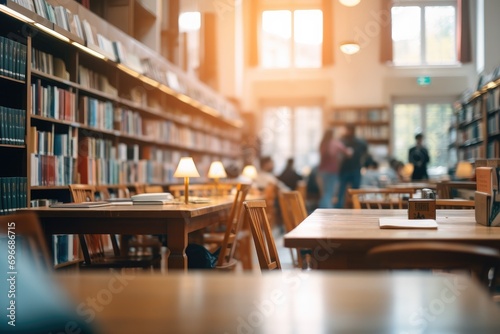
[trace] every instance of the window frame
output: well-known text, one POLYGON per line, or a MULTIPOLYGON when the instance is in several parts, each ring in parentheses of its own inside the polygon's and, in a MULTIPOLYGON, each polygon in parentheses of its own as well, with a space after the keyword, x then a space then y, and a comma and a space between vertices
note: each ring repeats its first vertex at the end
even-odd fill
POLYGON ((394 67, 402 68, 429 67, 455 67, 461 65, 461 63, 458 58, 457 44, 458 42, 457 29, 459 22, 457 0, 393 0, 391 7, 391 21, 392 19, 392 8, 397 7, 418 7, 421 9, 420 22, 421 27, 420 36, 420 41, 421 45, 420 50, 420 56, 421 60, 420 64, 397 63, 394 58, 394 42, 392 39, 392 30, 391 33, 391 40, 393 52, 392 59, 392 63, 394 67), (426 40, 426 28, 425 7, 438 7, 441 6, 452 6, 455 10, 455 32, 454 36, 455 40, 454 50, 455 56, 455 60, 449 63, 429 64, 426 58, 427 45, 426 40))
MULTIPOLYGON (((258 66, 260 69, 269 70, 298 69, 317 69, 323 67, 323 57, 322 52, 320 53, 319 66, 313 67, 297 67, 295 64, 295 27, 294 29, 295 21, 295 10, 319 10, 322 14, 322 31, 323 31, 325 15, 322 6, 321 1, 315 0, 304 0, 294 1, 293 3, 276 0, 267 0, 259 6, 258 15, 258 50, 259 55, 258 66), (263 30, 263 24, 262 19, 264 11, 276 11, 279 10, 286 10, 291 12, 291 20, 290 25, 291 33, 289 49, 290 55, 290 66, 286 67, 264 67, 262 58, 263 50, 262 40, 263 30)), ((324 35, 320 47, 322 51, 324 40, 324 35)))

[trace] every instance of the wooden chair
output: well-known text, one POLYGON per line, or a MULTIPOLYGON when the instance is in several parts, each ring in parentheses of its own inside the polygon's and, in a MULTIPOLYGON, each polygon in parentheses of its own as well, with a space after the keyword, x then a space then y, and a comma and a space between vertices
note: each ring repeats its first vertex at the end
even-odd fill
MULTIPOLYGON (((0 234, 5 234, 10 241, 9 236, 15 236, 16 240, 16 247, 18 250, 22 247, 30 252, 29 258, 31 258, 39 270, 45 271, 53 269, 53 262, 51 259, 50 252, 43 234, 40 223, 36 214, 32 212, 22 212, 9 215, 0 216, 0 234)), ((3 256, 7 257, 7 248, 2 252, 3 256)), ((7 242, 4 246, 7 247, 7 242)))
POLYGON ((475 209, 475 202, 474 200, 454 199, 436 199, 436 209, 475 209))
MULTIPOLYGON (((159 269, 161 266, 161 257, 157 256, 125 256, 121 255, 117 240, 114 234, 109 235, 109 239, 106 240, 104 235, 97 234, 79 235, 80 246, 84 257, 84 263, 79 267, 83 269, 99 269, 122 268, 145 268, 143 269, 154 268, 159 269), (111 242, 113 253, 112 255, 108 254, 108 240, 111 242)), ((72 196, 74 202, 94 201, 95 187, 91 185, 75 184, 69 185, 72 196)))
MULTIPOLYGON (((215 194, 215 184, 189 184, 189 196, 205 197, 214 196, 215 194)), ((184 185, 170 185, 168 189, 171 194, 176 198, 183 198, 185 189, 184 185)))
MULTIPOLYGON (((279 201, 282 219, 285 227, 285 231, 288 233, 300 224, 308 215, 302 195, 299 191, 290 191, 286 192, 280 192, 279 197, 279 201)), ((290 248, 291 258, 292 256, 292 262, 295 267, 302 268, 303 263, 302 262, 301 249, 295 249, 290 248), (293 254, 296 253, 296 256, 293 254)))
POLYGON ((475 191, 477 186, 475 181, 442 181, 436 184, 437 197, 440 199, 449 199, 454 197, 454 191, 465 190, 472 193, 475 191))
POLYGON ((144 188, 144 193, 163 193, 164 191, 163 187, 159 185, 145 185, 144 188))
POLYGON ((500 265, 500 252, 493 248, 468 244, 445 242, 398 242, 374 247, 368 251, 367 256, 378 268, 385 269, 428 269, 451 270, 467 270, 486 287, 492 292, 493 286, 492 282, 495 282, 495 275, 489 278, 489 273, 492 268, 494 274, 500 265))
POLYGON ((270 225, 267 217, 266 208, 266 200, 250 200, 243 203, 249 220, 252 234, 254 241, 261 270, 276 270, 281 268, 279 257, 270 225))
MULTIPOLYGON (((240 233, 244 220, 244 215, 243 204, 251 187, 249 184, 237 184, 237 191, 227 220, 226 229, 223 235, 221 246, 216 267, 216 269, 227 270, 234 270, 237 263, 235 257, 238 241, 242 236, 240 233)), ((210 239, 210 235, 204 235, 209 239, 210 239)))
POLYGON ((408 199, 413 197, 414 193, 414 189, 412 188, 405 189, 405 188, 392 189, 386 188, 362 188, 360 189, 347 189, 348 192, 351 197, 352 203, 354 209, 403 209, 408 207, 408 199))

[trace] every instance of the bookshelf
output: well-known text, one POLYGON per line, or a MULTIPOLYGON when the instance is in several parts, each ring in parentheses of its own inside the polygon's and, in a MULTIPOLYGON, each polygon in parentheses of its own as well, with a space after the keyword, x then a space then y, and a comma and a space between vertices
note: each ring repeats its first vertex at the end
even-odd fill
MULTIPOLYGON (((6 214, 20 207, 44 205, 53 201, 70 202, 69 183, 82 183, 112 187, 131 186, 139 183, 167 185, 180 182, 172 176, 181 155, 193 156, 201 175, 206 175, 211 162, 215 160, 231 163, 240 159, 241 123, 239 111, 224 98, 195 79, 188 76, 154 51, 117 29, 74 1, 65 1, 64 12, 80 23, 80 28, 59 25, 55 17, 42 16, 30 0, 0 0, 0 35, 2 43, 0 69, 0 117, 0 155, 5 162, 0 168, 0 185, 2 189, 1 213, 6 214), (120 48, 106 50, 109 44, 95 43, 81 30, 97 35, 120 48), (105 56, 110 52, 117 52, 113 58, 105 56)), ((67 256, 57 257, 53 260, 59 267, 79 261, 74 246, 77 238, 69 236, 53 240, 54 249, 68 249, 67 256)), ((58 1, 36 1, 56 11, 58 1)))
POLYGON ((450 134, 450 149, 452 153, 456 152, 457 161, 466 160, 474 163, 476 159, 483 159, 498 158, 500 155, 500 79, 496 78, 498 76, 488 76, 485 84, 480 85, 476 91, 469 91, 464 93, 459 101, 455 102, 456 132, 456 136, 450 134))
POLYGON ((342 106, 340 107, 334 107, 327 116, 329 124, 334 128, 336 135, 340 134, 344 126, 353 124, 356 125, 356 135, 361 138, 365 139, 369 145, 369 150, 373 157, 383 159, 390 155, 391 127, 389 109, 385 106, 342 106))

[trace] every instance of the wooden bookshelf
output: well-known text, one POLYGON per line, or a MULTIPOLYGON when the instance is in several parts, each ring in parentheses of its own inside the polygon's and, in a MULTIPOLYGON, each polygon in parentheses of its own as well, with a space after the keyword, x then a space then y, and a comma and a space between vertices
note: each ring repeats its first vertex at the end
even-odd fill
POLYGON ((498 158, 500 155, 500 79, 493 79, 488 81, 477 90, 472 92, 464 93, 460 100, 455 103, 456 131, 456 138, 450 137, 450 146, 452 150, 456 150, 456 157, 457 161, 466 160, 474 163, 476 159, 481 159, 498 158))
POLYGON ((368 142, 371 153, 375 158, 387 158, 390 154, 391 132, 391 126, 389 109, 385 106, 340 106, 332 109, 327 116, 329 125, 334 128, 337 135, 341 133, 343 127, 347 125, 356 125, 356 136, 364 139, 368 142))
MULTIPOLYGON (((239 112, 230 102, 197 80, 188 76, 154 51, 106 22, 74 1, 64 1, 65 8, 110 41, 119 42, 127 52, 143 62, 143 71, 138 72, 128 64, 102 57, 100 48, 57 26, 54 22, 23 6, 30 1, 0 0, 0 4, 23 16, 9 14, 0 10, 0 37, 17 42, 15 50, 26 49, 26 55, 18 54, 16 69, 24 73, 6 71, 1 67, 8 62, 1 62, 0 83, 3 88, 0 93, 0 106, 2 111, 8 109, 14 120, 7 122, 14 128, 0 145, 0 155, 5 163, 0 166, 0 186, 7 181, 13 190, 8 210, 3 214, 50 199, 65 202, 70 201, 68 185, 72 183, 85 183, 115 187, 124 185, 147 184, 167 185, 180 182, 172 176, 181 155, 193 156, 201 175, 205 177, 212 160, 221 160, 228 164, 241 159, 241 122, 239 112), (60 36, 52 35, 53 31, 60 32, 60 36)), ((56 1, 46 1, 54 6, 61 5, 56 1)), ((146 2, 134 1, 135 6, 146 2)), ((2 137, 7 131, 2 128, 2 137)))

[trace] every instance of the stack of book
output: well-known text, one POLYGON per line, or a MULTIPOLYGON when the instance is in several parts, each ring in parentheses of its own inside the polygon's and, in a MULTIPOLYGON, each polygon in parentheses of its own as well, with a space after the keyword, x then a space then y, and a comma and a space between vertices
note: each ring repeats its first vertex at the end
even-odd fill
POLYGON ((135 195, 131 197, 132 201, 134 205, 159 205, 168 204, 174 202, 174 198, 171 193, 165 192, 163 193, 147 193, 135 195))

